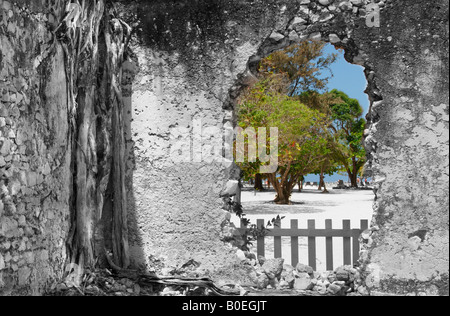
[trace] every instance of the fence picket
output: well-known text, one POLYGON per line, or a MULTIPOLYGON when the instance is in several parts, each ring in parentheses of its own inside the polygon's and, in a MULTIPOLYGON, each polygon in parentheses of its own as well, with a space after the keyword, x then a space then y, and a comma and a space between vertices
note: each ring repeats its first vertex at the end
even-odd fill
MULTIPOLYGON (((261 236, 257 238, 257 252, 258 256, 266 257, 265 256, 265 237, 263 236, 261 236)), ((260 228, 265 227, 265 223, 264 219, 258 219, 257 222, 257 227, 260 228)))
MULTIPOLYGON (((332 220, 329 219, 325 221, 325 229, 316 229, 316 225, 315 220, 308 220, 308 225, 307 229, 299 229, 298 220, 291 220, 291 227, 286 229, 281 228, 281 222, 275 223, 275 227, 267 232, 266 236, 261 236, 257 238, 257 255, 265 257, 265 237, 274 237, 274 252, 275 258, 282 258, 282 236, 291 237, 291 262, 294 267, 299 263, 299 237, 308 237, 308 263, 315 271, 317 268, 317 258, 316 237, 325 237, 326 253, 326 268, 330 271, 334 270, 333 243, 333 238, 338 237, 343 238, 343 245, 344 265, 358 264, 360 248, 359 238, 361 233, 368 228, 369 224, 368 220, 361 220, 360 225, 360 229, 351 229, 351 224, 350 220, 343 220, 343 229, 333 229, 332 220)), ((265 219, 257 219, 257 228, 265 227, 265 219)), ((240 231, 244 233, 247 228, 241 223, 240 231)))
MULTIPOLYGON (((343 252, 344 250, 344 265, 351 265, 351 237, 344 237, 343 252)), ((351 229, 351 224, 350 220, 343 220, 343 230, 346 231, 350 231, 351 229)))
MULTIPOLYGON (((316 237, 312 236, 308 238, 308 250, 309 266, 316 270, 316 237)), ((308 220, 308 230, 311 231, 315 230, 315 220, 308 220)))
MULTIPOLYGON (((291 262, 293 267, 297 267, 296 266, 299 262, 299 245, 298 236, 292 236, 291 239, 291 262)), ((298 220, 291 220, 291 229, 293 230, 297 230, 298 228, 298 220)))
POLYGON ((368 220, 361 220, 360 225, 360 227, 361 233, 368 229, 369 228, 369 224, 368 220))
MULTIPOLYGON (((330 271, 334 270, 333 253, 333 238, 331 237, 326 237, 326 266, 328 271, 330 271)), ((332 220, 326 220, 325 224, 326 228, 326 230, 332 230, 332 220)))
MULTIPOLYGON (((282 237, 280 236, 274 236, 274 258, 282 258, 282 237)), ((281 227, 281 220, 280 222, 276 222, 274 226, 274 230, 280 229, 281 227)))

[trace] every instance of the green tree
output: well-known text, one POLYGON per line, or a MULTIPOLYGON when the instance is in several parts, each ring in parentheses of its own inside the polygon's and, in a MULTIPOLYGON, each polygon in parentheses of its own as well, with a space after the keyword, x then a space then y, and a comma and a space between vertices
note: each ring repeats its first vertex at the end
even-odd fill
MULTIPOLYGON (((311 109, 298 101, 287 96, 276 93, 272 95, 264 92, 257 102, 241 102, 239 109, 239 125, 244 129, 251 127, 255 128, 262 127, 277 127, 279 136, 278 165, 278 171, 268 175, 270 181, 277 193, 275 202, 281 204, 289 204, 292 190, 302 176, 309 173, 317 168, 317 161, 316 157, 321 156, 326 149, 326 140, 323 136, 327 121, 325 116, 318 111, 311 109)), ((255 163, 246 162, 238 165, 248 172, 255 172, 255 168, 259 165, 259 161, 255 163)), ((261 89, 256 84, 255 89, 261 89)), ((260 93, 256 90, 253 95, 260 93)))
MULTIPOLYGON (((325 88, 329 78, 324 76, 323 71, 328 70, 330 65, 336 60, 337 55, 333 54, 325 56, 324 51, 325 42, 305 41, 277 52, 262 60, 260 64, 257 82, 244 92, 240 99, 239 120, 241 127, 278 127, 280 137, 279 160, 280 166, 278 172, 267 176, 277 192, 276 203, 288 203, 293 188, 305 175, 318 169, 326 154, 327 133, 324 129, 326 120, 326 113, 317 108, 305 106, 299 96, 306 91, 321 90, 325 88)), ((258 171, 259 162, 246 162, 239 164, 246 177, 259 178, 258 171)))
POLYGON ((259 70, 261 74, 272 75, 282 75, 286 79, 282 82, 287 82, 286 91, 288 95, 292 97, 300 94, 306 91, 314 90, 319 91, 325 89, 328 82, 329 77, 324 76, 324 71, 328 71, 332 75, 330 67, 337 59, 337 54, 330 54, 326 56, 324 52, 325 43, 318 41, 304 41, 298 44, 293 45, 283 50, 274 53, 262 61, 259 70))
POLYGON ((327 116, 329 121, 328 151, 322 159, 324 162, 315 173, 320 175, 321 183, 318 189, 324 188, 324 174, 331 174, 342 171, 347 172, 351 181, 352 187, 356 187, 358 175, 366 161, 366 153, 363 144, 363 136, 366 122, 362 116, 363 110, 357 99, 350 98, 348 95, 341 91, 335 89, 322 94, 316 91, 306 91, 297 96, 298 100, 307 105, 311 108, 319 111, 327 116))
POLYGON ((348 173, 352 187, 357 187, 357 180, 359 172, 366 162, 366 153, 363 144, 363 140, 366 121, 362 116, 363 110, 357 99, 351 98, 343 92, 335 89, 328 93, 333 101, 330 103, 331 121, 330 129, 334 137, 334 143, 332 155, 335 160, 339 162, 342 168, 348 173))
MULTIPOLYGON (((325 175, 332 175, 340 170, 339 162, 335 158, 333 154, 335 145, 335 138, 328 128, 324 133, 323 137, 327 139, 327 146, 322 153, 322 157, 317 157, 318 162, 317 166, 317 170, 313 171, 312 173, 320 176, 320 178, 318 190, 323 190, 324 193, 328 193, 324 179, 325 179, 325 175)), ((303 92, 295 98, 309 107, 322 113, 327 119, 327 125, 328 127, 332 126, 332 118, 331 105, 335 103, 335 96, 329 93, 324 93, 322 94, 317 91, 310 90, 303 92)))

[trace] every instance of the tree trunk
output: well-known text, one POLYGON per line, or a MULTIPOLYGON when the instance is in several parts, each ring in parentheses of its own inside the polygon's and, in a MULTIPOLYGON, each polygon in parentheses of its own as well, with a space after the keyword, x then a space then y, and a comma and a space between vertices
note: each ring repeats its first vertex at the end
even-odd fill
POLYGON ((329 191, 327 189, 326 184, 327 183, 323 182, 323 193, 329 193, 329 191))
POLYGON ((352 160, 352 170, 348 172, 349 174, 350 179, 351 183, 351 187, 356 188, 358 187, 358 181, 357 183, 358 173, 357 162, 355 157, 353 157, 352 160))
POLYGON ((280 180, 277 180, 276 173, 269 175, 269 178, 274 187, 277 194, 275 198, 274 202, 278 204, 283 204, 285 205, 290 204, 290 198, 294 187, 297 182, 298 177, 294 175, 290 175, 290 164, 287 168, 280 180))
POLYGON ((325 189, 326 191, 326 187, 324 179, 325 178, 323 172, 322 172, 320 176, 319 186, 319 190, 325 189))
POLYGON ((304 175, 300 175, 299 178, 298 182, 299 190, 300 194, 303 190, 304 186, 304 179, 305 181, 304 175))
POLYGON ((92 112, 93 104, 92 100, 94 96, 91 91, 85 91, 81 88, 77 100, 80 117, 78 128, 78 133, 76 151, 76 177, 75 181, 76 185, 76 211, 77 243, 75 247, 77 249, 74 260, 82 267, 92 267, 95 261, 94 250, 93 235, 95 223, 96 206, 95 199, 95 175, 89 167, 96 163, 96 158, 89 142, 92 136, 94 124, 92 112))
POLYGON ((258 191, 264 191, 263 182, 262 183, 262 178, 261 174, 256 174, 255 178, 255 182, 254 189, 258 191))
POLYGON ((351 175, 350 179, 351 181, 351 187, 356 188, 358 187, 358 181, 357 183, 358 174, 355 172, 354 171, 351 175))
POLYGON ((125 26, 123 26, 119 20, 114 19, 110 22, 115 25, 114 30, 120 30, 115 33, 110 33, 106 30, 105 35, 110 58, 110 70, 112 73, 111 82, 112 94, 111 92, 112 112, 112 151, 113 155, 112 160, 112 175, 114 199, 113 200, 113 219, 112 234, 113 256, 115 264, 123 268, 127 268, 130 263, 128 241, 127 208, 127 198, 125 186, 125 176, 126 172, 125 167, 125 145, 123 114, 123 99, 120 87, 122 79, 121 66, 123 62, 123 56, 125 48, 125 38, 130 30, 124 30, 125 26))
POLYGON ((79 271, 104 260, 106 245, 110 245, 116 265, 126 268, 129 264, 127 221, 127 203, 125 185, 125 147, 123 113, 123 102, 121 94, 121 68, 124 54, 130 33, 130 28, 123 22, 114 18, 109 3, 106 7, 103 0, 95 1, 81 0, 69 7, 70 12, 65 12, 66 16, 81 15, 79 21, 91 21, 72 26, 73 22, 63 20, 55 31, 58 39, 65 39, 56 43, 64 49, 68 95, 69 119, 72 128, 69 137, 73 147, 72 168, 74 174, 73 181, 71 219, 71 228, 67 242, 70 263, 78 266, 79 271), (104 205, 110 205, 112 215, 109 221, 104 221, 104 205), (112 203, 105 203, 105 196, 109 196, 112 203), (107 235, 104 230, 112 231, 107 235), (106 242, 105 237, 112 239, 106 242))
POLYGON ((280 192, 282 193, 281 196, 279 196, 277 203, 277 204, 284 205, 289 205, 290 203, 290 197, 291 193, 286 190, 285 188, 280 192))
POLYGON ((325 183, 324 178, 323 164, 321 167, 321 170, 320 177, 318 190, 322 190, 322 188, 325 188, 326 191, 325 183))
MULTIPOLYGON (((98 88, 97 77, 99 66, 98 44, 99 40, 99 28, 104 15, 104 6, 102 0, 96 4, 83 1, 82 6, 74 4, 68 8, 69 12, 55 31, 58 39, 68 35, 62 32, 70 33, 66 41, 57 42, 64 50, 66 74, 66 82, 68 93, 69 120, 71 128, 70 140, 73 148, 72 169, 74 174, 73 181, 71 217, 72 221, 68 241, 68 251, 70 263, 78 266, 77 271, 83 271, 84 267, 92 267, 96 261, 94 235, 96 223, 99 218, 99 214, 101 199, 98 199, 98 186, 96 180, 98 176, 97 141, 97 120, 95 110, 98 100, 98 88), (76 13, 91 21, 91 23, 72 26, 72 21, 64 20, 76 13)), ((80 282, 81 274, 74 276, 75 282, 80 282)))
POLYGON ((280 184, 280 188, 277 191, 277 195, 274 201, 275 201, 275 203, 282 205, 289 205, 290 203, 290 198, 291 192, 282 184, 280 184))

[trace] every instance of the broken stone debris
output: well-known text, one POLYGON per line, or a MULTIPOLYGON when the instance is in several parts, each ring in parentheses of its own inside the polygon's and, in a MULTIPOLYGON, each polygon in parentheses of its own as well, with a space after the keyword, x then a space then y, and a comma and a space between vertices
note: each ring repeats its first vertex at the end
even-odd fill
POLYGON ((260 290, 270 289, 283 290, 294 290, 300 293, 307 292, 313 292, 318 295, 349 295, 351 292, 353 296, 358 295, 368 295, 368 291, 363 285, 359 270, 351 266, 345 266, 339 267, 335 270, 321 273, 315 272, 313 268, 305 264, 300 263, 295 267, 284 263, 284 259, 267 259, 261 256, 258 261, 248 259, 249 255, 246 255, 247 259, 241 261, 252 266, 254 270, 252 276, 256 288, 260 290))

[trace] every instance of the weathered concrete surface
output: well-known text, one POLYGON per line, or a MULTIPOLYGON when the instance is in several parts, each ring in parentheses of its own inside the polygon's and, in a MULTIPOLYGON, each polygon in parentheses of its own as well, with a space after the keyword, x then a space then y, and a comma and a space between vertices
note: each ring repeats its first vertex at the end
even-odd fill
POLYGON ((122 11, 129 14, 129 20, 135 20, 138 30, 134 48, 140 69, 133 84, 131 136, 130 143, 134 145, 133 159, 129 165, 130 192, 135 202, 131 209, 135 258, 151 265, 156 261, 163 266, 179 266, 191 259, 200 263, 199 271, 209 271, 217 277, 217 271, 235 263, 234 250, 224 241, 221 227, 226 227, 227 217, 218 194, 230 177, 228 170, 222 166, 190 163, 174 164, 169 159, 171 131, 180 127, 193 131, 193 118, 201 116, 203 126, 217 126, 224 129, 233 125, 233 101, 249 74, 249 69, 262 57, 274 50, 309 37, 326 40, 346 49, 348 61, 365 66, 369 82, 368 92, 374 104, 369 118, 372 124, 367 135, 376 178, 380 181, 375 208, 374 231, 365 264, 368 276, 367 288, 374 293, 448 293, 448 167, 448 48, 448 3, 441 1, 436 2, 410 1, 406 4, 395 1, 379 2, 381 9, 381 28, 367 28, 365 21, 365 6, 368 1, 327 1, 332 4, 325 7, 313 1, 140 1, 135 9, 129 5, 122 11), (413 237, 421 231, 426 231, 425 236, 413 237))
MULTIPOLYGON (((192 159, 185 163, 173 163, 170 159, 171 140, 178 136, 175 131, 182 127, 189 132, 193 131, 196 118, 201 119, 202 128, 217 127, 221 130, 233 128, 233 109, 229 93, 231 87, 237 83, 238 76, 246 72, 249 57, 256 54, 259 47, 275 26, 284 27, 289 21, 288 14, 277 22, 271 16, 274 10, 282 9, 282 5, 274 1, 268 7, 263 2, 255 4, 227 1, 169 2, 150 3, 141 11, 142 31, 139 35, 140 44, 133 47, 140 69, 133 84, 131 133, 134 146, 133 160, 130 164, 130 200, 136 201, 130 210, 131 217, 130 240, 136 263, 146 263, 151 267, 160 261, 164 267, 180 267, 191 259, 201 264, 197 273, 210 275, 217 280, 234 282, 242 279, 242 273, 234 271, 239 262, 232 247, 225 239, 231 236, 222 229, 229 226, 229 213, 221 208, 225 205, 219 195, 229 179, 239 177, 238 170, 218 164, 194 163, 192 159)), ((289 3, 289 13, 296 7, 289 3)))
MULTIPOLYGON (((37 1, 29 1, 30 8, 20 7, 8 1, 0 0, 0 295, 33 294, 41 293, 44 285, 48 284, 52 279, 61 277, 66 259, 65 243, 69 229, 69 204, 71 185, 70 161, 71 147, 67 140, 68 124, 66 83, 63 54, 61 47, 57 48, 52 58, 44 60, 46 44, 52 38, 46 26, 46 15, 31 11, 43 5, 37 1)), ((19 5, 24 5, 27 1, 19 1, 19 5)))
POLYGON ((126 215, 118 210, 118 205, 126 205, 126 200, 118 197, 125 190, 118 171, 124 158, 118 160, 123 148, 121 127, 122 109, 120 81, 120 65, 123 53, 123 40, 126 35, 125 28, 104 5, 103 1, 82 1, 82 5, 69 1, 38 1, 24 0, 14 3, 1 0, 0 5, 0 89, 1 93, 0 124, 0 221, 0 292, 8 294, 39 294, 54 279, 62 278, 65 267, 73 267, 72 280, 79 281, 83 267, 105 261, 105 250, 115 249, 113 260, 118 264, 126 266, 126 226, 117 225, 126 215), (119 184, 114 187, 116 202, 106 193, 109 180, 119 184), (104 203, 107 215, 114 215, 102 217, 104 203), (120 131, 115 139, 111 141, 116 131, 120 131), (102 19, 104 27, 100 27, 102 19))
MULTIPOLYGON (((366 0, 326 1, 294 0, 200 0, 172 1, 126 1, 117 9, 137 30, 131 45, 134 53, 124 67, 126 135, 128 153, 127 172, 130 241, 134 265, 145 264, 152 269, 179 267, 191 260, 199 275, 210 275, 218 281, 246 282, 249 273, 240 264, 230 240, 229 213, 223 210, 220 194, 229 179, 238 179, 239 173, 235 168, 201 162, 173 163, 169 158, 172 137, 178 138, 180 126, 192 132, 195 126, 194 118, 201 118, 203 127, 216 127, 230 131, 234 124, 234 101, 259 59, 273 51, 309 37, 326 40, 346 49, 347 60, 365 66, 369 84, 367 91, 373 103, 369 118, 371 124, 366 142, 371 156, 372 168, 379 183, 372 234, 367 243, 363 266, 367 289, 373 295, 394 294, 448 294, 448 1, 376 1, 382 7, 380 28, 367 28, 365 21, 366 0)), ((46 283, 61 276, 66 256, 65 242, 68 238, 73 182, 71 168, 72 144, 68 142, 69 118, 63 54, 60 47, 47 56, 46 49, 53 38, 50 32, 62 17, 64 2, 20 0, 15 2, 0 0, 0 294, 41 293, 46 283), (59 5, 52 15, 49 9, 59 5)), ((91 175, 98 175, 98 182, 104 173, 91 170, 91 175)), ((103 192, 90 192, 101 201, 103 192)))
POLYGON ((440 2, 426 4, 413 1, 406 6, 395 6, 383 13, 383 19, 390 27, 381 27, 379 34, 383 40, 373 44, 373 51, 368 55, 376 72, 376 83, 384 99, 374 104, 370 115, 372 123, 368 147, 375 146, 376 150, 372 154, 373 169, 379 182, 374 223, 381 230, 374 232, 372 250, 369 254, 366 283, 373 293, 377 291, 401 294, 448 294, 449 245, 448 226, 449 137, 448 86, 448 17, 448 3, 440 2))

